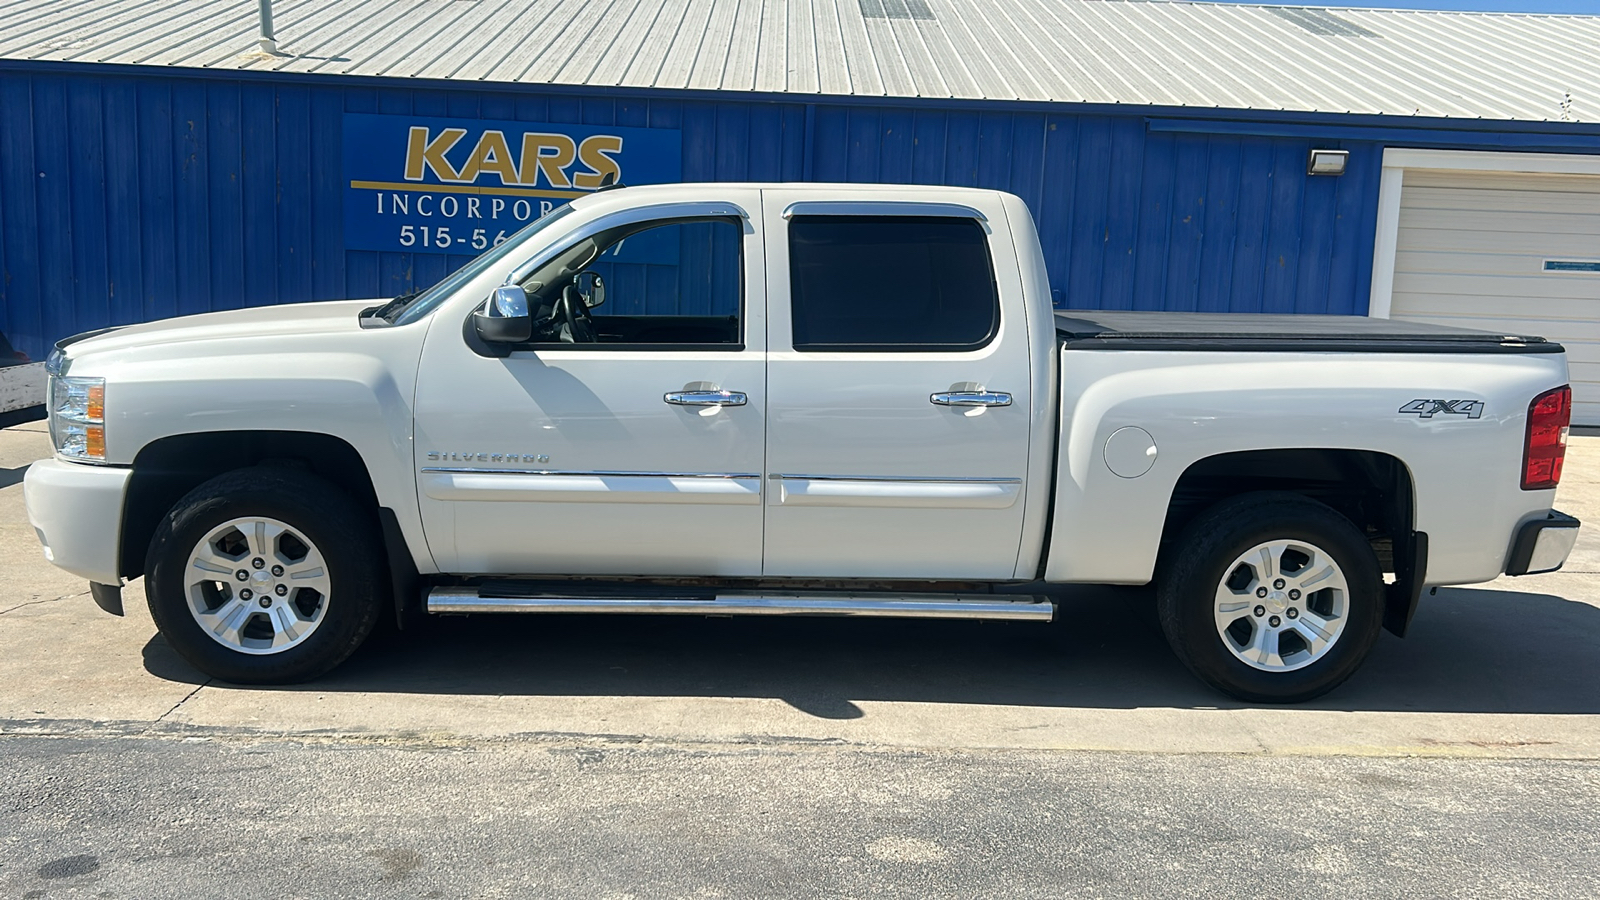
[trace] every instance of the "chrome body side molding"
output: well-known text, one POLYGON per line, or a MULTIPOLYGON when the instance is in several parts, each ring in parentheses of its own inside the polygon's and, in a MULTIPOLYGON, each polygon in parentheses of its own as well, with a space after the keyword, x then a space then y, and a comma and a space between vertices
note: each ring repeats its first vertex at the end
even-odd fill
POLYGON ((424 467, 420 479, 423 494, 433 499, 455 501, 525 501, 610 503, 759 504, 762 483, 759 474, 619 472, 580 472, 454 467, 424 467))
POLYGON ((978 509, 1005 509, 1014 505, 1021 493, 1022 480, 1017 478, 936 478, 885 476, 880 477, 790 474, 771 474, 770 478, 777 484, 776 504, 794 506, 967 508, 978 509))

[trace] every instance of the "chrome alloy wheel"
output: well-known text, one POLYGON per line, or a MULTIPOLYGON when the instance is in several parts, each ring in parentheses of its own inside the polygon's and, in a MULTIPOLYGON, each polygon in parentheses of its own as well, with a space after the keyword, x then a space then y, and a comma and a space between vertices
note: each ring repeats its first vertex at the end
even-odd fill
POLYGON ((231 650, 254 655, 277 654, 303 643, 325 619, 332 584, 322 554, 310 540, 283 522, 269 518, 235 518, 216 527, 193 549, 185 575, 185 590, 191 615, 211 638, 231 650))
POLYGON ((1241 554, 1227 569, 1215 593, 1215 623, 1223 643, 1236 658, 1254 668, 1271 672, 1284 672, 1302 668, 1322 658, 1338 641, 1346 623, 1349 587, 1342 569, 1326 551, 1304 541, 1281 540, 1262 543, 1241 554))

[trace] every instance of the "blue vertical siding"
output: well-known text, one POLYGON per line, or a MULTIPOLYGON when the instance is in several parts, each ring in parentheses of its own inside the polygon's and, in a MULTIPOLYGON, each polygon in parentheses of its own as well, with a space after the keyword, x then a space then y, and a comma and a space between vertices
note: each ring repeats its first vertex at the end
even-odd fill
POLYGON ((39 260, 40 246, 36 212, 36 169, 33 156, 32 99, 34 85, 26 78, 0 78, 0 115, 9 120, 26 118, 29 127, 9 127, 9 121, 0 123, 0 267, 0 309, 5 310, 0 329, 23 343, 22 350, 36 356, 43 345, 42 336, 50 333, 43 321, 43 299, 39 260))
POLYGON ((442 89, 407 85, 141 73, 115 76, 56 67, 5 70, 0 88, 0 326, 18 348, 37 358, 59 337, 96 327, 212 310, 347 297, 382 297, 434 283, 469 257, 344 250, 342 233, 341 134, 345 111, 679 129, 682 135, 684 180, 893 182, 977 186, 1012 191, 1025 199, 1039 224, 1055 303, 1060 307, 1360 314, 1366 312, 1382 146, 1369 126, 1351 132, 1361 140, 1262 136, 1236 122, 1212 131, 1152 130, 1143 116, 965 105, 901 107, 844 102, 765 102, 687 94, 665 97, 442 89), (1308 177, 1303 168, 1312 144, 1350 149, 1349 171, 1341 178, 1308 177))

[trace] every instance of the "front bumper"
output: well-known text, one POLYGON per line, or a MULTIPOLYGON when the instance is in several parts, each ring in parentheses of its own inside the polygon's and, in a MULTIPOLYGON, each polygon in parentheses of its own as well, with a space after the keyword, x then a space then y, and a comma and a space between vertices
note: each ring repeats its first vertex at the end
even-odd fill
POLYGON ((94 582, 110 585, 120 585, 120 533, 126 493, 132 469, 73 463, 53 458, 35 462, 29 467, 24 480, 24 493, 28 516, 42 544, 45 558, 65 571, 94 582))
POLYGON ((1545 518, 1526 522, 1518 529, 1507 564, 1506 574, 1514 576, 1556 571, 1561 568, 1575 544, 1581 523, 1575 517, 1551 510, 1545 518))

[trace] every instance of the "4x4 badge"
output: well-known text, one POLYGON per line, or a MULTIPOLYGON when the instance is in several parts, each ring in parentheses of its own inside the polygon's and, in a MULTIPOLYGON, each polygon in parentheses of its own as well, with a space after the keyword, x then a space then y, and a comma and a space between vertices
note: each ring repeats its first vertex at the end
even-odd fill
POLYGON ((1484 409, 1484 402, 1476 400, 1456 400, 1416 399, 1399 408, 1398 414, 1414 414, 1424 419, 1432 417, 1437 414, 1463 415, 1470 419, 1480 419, 1484 409))

